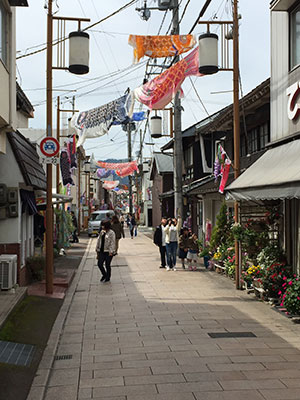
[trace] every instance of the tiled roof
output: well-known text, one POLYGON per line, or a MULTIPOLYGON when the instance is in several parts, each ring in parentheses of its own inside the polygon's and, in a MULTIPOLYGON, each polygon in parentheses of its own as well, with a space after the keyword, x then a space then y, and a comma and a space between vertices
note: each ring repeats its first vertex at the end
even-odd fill
POLYGON ((16 82, 17 100, 17 111, 20 111, 26 114, 29 118, 33 118, 34 116, 34 109, 31 103, 18 83, 19 82, 16 82))
POLYGON ((43 168, 39 161, 39 157, 36 150, 35 146, 18 131, 7 134, 8 139, 12 148, 14 155, 17 161, 22 174, 26 185, 31 186, 35 189, 39 189, 46 190, 46 176, 43 168))

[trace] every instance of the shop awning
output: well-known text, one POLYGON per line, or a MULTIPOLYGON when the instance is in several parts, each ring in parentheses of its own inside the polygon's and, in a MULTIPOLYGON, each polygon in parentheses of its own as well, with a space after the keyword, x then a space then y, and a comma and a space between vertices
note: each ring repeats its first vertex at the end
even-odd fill
POLYGON ((285 199, 300 198, 300 140, 296 140, 291 142, 269 150, 265 153, 238 178, 226 188, 226 199, 243 200, 262 200, 285 199))

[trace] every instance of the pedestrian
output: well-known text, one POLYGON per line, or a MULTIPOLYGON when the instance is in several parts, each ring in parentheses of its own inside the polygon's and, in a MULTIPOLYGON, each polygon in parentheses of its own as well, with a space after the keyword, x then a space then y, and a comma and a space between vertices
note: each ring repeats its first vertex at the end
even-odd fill
POLYGON ((74 228, 72 234, 73 239, 73 243, 79 243, 79 240, 77 234, 78 225, 76 216, 75 215, 74 211, 71 211, 72 220, 73 228, 74 228))
POLYGON ((98 238, 96 248, 98 262, 98 266, 102 274, 100 281, 103 282, 109 282, 111 277, 111 263, 115 250, 116 243, 115 236, 115 232, 111 228, 111 223, 107 220, 103 225, 98 238), (105 263, 105 268, 104 266, 105 263))
POLYGON ((189 238, 188 249, 187 260, 190 265, 189 264, 189 269, 190 271, 195 270, 193 271, 197 270, 197 264, 199 248, 198 242, 198 238, 196 234, 194 234, 189 238))
POLYGON ((176 271, 176 264, 177 250, 179 237, 179 233, 181 228, 181 219, 179 216, 178 220, 178 222, 176 218, 170 218, 165 228, 164 228, 166 235, 166 240, 167 266, 167 271, 171 270, 176 271))
POLYGON ((134 233, 136 237, 137 233, 137 225, 134 215, 129 214, 130 216, 129 228, 130 230, 131 239, 133 239, 134 233))
POLYGON ((179 257, 181 260, 182 264, 182 268, 185 269, 185 266, 184 261, 186 257, 187 259, 187 255, 189 243, 189 230, 186 226, 182 229, 182 233, 179 238, 179 257))
POLYGON ((107 212, 105 217, 106 218, 102 220, 100 224, 99 230, 99 234, 100 232, 103 228, 105 222, 111 222, 112 216, 112 212, 107 212))
POLYGON ((130 228, 130 224, 131 214, 127 214, 126 220, 127 228, 130 228))
POLYGON ((121 223, 116 215, 115 214, 112 218, 111 224, 111 228, 115 233, 116 239, 115 241, 116 243, 114 255, 118 255, 119 241, 122 237, 125 238, 124 229, 121 223))
POLYGON ((155 231, 153 240, 154 242, 159 248, 161 260, 161 264, 160 268, 166 268, 166 234, 164 229, 167 223, 167 219, 163 217, 161 221, 161 224, 157 226, 155 231))

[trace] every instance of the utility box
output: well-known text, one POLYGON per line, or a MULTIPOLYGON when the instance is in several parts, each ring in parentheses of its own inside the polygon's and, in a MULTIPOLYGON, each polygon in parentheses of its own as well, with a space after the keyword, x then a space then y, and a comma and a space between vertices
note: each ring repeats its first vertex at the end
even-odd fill
POLYGON ((10 187, 9 187, 7 191, 7 197, 8 203, 17 203, 18 201, 18 188, 10 187))
POLYGON ((18 203, 11 203, 10 205, 9 203, 8 210, 8 214, 10 218, 13 218, 18 217, 18 203))
POLYGON ((0 184, 0 204, 2 204, 3 205, 7 203, 7 186, 4 184, 0 184))

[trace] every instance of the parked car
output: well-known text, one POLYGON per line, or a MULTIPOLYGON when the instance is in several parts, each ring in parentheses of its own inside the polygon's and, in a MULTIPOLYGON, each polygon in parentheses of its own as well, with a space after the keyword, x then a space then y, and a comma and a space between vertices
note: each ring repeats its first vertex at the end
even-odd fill
POLYGON ((114 211, 110 210, 100 210, 93 212, 90 217, 88 224, 88 236, 90 237, 95 234, 96 235, 98 235, 101 223, 103 220, 107 219, 107 218, 106 214, 109 213, 110 214, 110 218, 114 215, 114 211))

